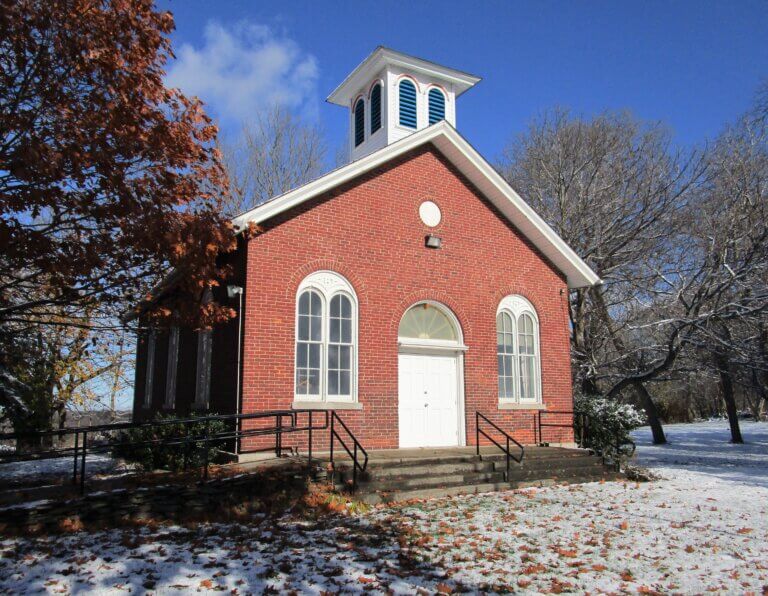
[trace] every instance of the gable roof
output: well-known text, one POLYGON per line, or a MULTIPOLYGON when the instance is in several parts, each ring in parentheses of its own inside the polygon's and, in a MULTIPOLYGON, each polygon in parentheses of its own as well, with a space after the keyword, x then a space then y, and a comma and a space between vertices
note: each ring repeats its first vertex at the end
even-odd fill
POLYGON ((428 143, 432 144, 535 246, 566 276, 569 289, 601 284, 600 278, 509 185, 483 157, 447 122, 442 121, 408 136, 362 158, 262 204, 235 217, 231 222, 239 233, 251 223, 258 224, 380 166, 412 150, 428 143))

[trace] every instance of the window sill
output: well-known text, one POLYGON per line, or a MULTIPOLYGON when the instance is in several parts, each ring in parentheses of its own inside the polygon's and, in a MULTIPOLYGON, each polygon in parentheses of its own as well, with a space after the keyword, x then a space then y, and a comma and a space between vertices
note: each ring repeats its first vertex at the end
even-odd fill
POLYGON ((362 410, 363 406, 358 402, 309 401, 293 401, 291 405, 292 409, 330 410, 362 410))
POLYGON ((519 403, 505 402, 501 402, 497 405, 499 410, 524 410, 543 411, 547 409, 546 404, 536 403, 519 403))

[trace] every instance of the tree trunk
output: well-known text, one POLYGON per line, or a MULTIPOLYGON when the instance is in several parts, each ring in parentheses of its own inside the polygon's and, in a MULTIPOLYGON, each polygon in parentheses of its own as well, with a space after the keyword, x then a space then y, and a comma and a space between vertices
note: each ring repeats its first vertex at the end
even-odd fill
POLYGON ((652 431, 653 439, 653 444, 666 444, 667 442, 661 421, 660 421, 657 408, 650 394, 643 383, 635 383, 634 388, 639 396, 644 409, 648 418, 648 421, 652 431))
POLYGON ((725 403, 731 434, 731 442, 740 444, 744 442, 740 429, 734 392, 733 381, 728 358, 721 354, 716 354, 715 359, 721 384, 722 398, 725 403))

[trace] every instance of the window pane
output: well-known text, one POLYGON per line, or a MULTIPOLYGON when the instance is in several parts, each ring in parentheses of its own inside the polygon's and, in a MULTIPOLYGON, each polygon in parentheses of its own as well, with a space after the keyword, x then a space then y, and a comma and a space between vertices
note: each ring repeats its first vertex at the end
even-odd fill
POLYGON ((341 320, 341 343, 351 343, 352 341, 351 324, 351 320, 341 320))
POLYGON ((328 350, 328 369, 339 369, 339 347, 335 345, 329 345, 328 350))
POLYGON ((507 398, 512 398, 514 397, 513 388, 513 379, 511 376, 507 376, 504 380, 505 380, 505 394, 507 398))
POLYGON ((340 361, 340 366, 339 368, 347 370, 351 370, 351 360, 350 356, 351 352, 351 348, 348 346, 341 346, 340 349, 341 350, 340 355, 341 356, 340 361))
POLYGON ((297 360, 296 364, 298 368, 306 368, 308 364, 307 353, 308 355, 308 345, 303 343, 299 343, 297 347, 297 360))
POLYGON ((317 316, 311 316, 310 319, 310 339, 313 341, 321 341, 322 338, 321 333, 321 325, 322 321, 321 317, 317 316))
POLYGON ((304 369, 297 369, 296 374, 297 374, 296 387, 296 394, 307 394, 307 371, 304 369))
POLYGON ((321 312, 322 306, 320 296, 315 292, 310 292, 311 295, 310 310, 312 316, 319 317, 321 316, 321 312))
POLYGON ((509 397, 506 395, 505 388, 505 381, 504 377, 503 377, 500 372, 498 379, 498 388, 499 396, 500 398, 504 398, 509 397))
POLYGON ((526 356, 520 358, 520 377, 521 399, 532 400, 535 398, 533 378, 534 380, 534 358, 526 356))
POLYGON ((350 371, 342 371, 339 375, 340 380, 339 395, 350 395, 350 371))
POLYGON ((308 344, 309 354, 309 367, 311 368, 320 369, 320 354, 321 346, 318 344, 308 344))
POLYGON ((333 370, 329 370, 328 375, 328 394, 333 395, 338 395, 338 371, 333 370))
POLYGON ((320 370, 308 370, 308 394, 313 395, 319 395, 320 389, 320 370))
POLYGON ((344 318, 351 319, 352 314, 351 313, 352 309, 351 308, 351 302, 348 298, 344 297, 339 297, 342 298, 341 303, 341 316, 344 318))
POLYGON ((301 340, 309 340, 309 317, 303 316, 299 316, 299 320, 298 339, 301 340))
POLYGON ((340 304, 341 300, 341 296, 338 295, 333 297, 330 303, 330 316, 337 318, 341 316, 341 306, 340 304))
POLYGON ((335 342, 333 343, 339 342, 340 336, 340 332, 341 320, 337 318, 330 318, 330 342, 335 342))
POLYGON ((305 292, 300 295, 299 301, 299 308, 298 310, 299 314, 309 314, 310 292, 305 292))

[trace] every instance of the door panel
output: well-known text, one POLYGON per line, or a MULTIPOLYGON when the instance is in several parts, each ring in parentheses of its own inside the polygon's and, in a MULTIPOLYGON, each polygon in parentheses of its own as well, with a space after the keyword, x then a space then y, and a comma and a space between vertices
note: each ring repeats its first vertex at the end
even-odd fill
POLYGON ((457 374, 457 360, 455 356, 445 356, 401 354, 399 358, 399 426, 401 447, 433 447, 458 445, 459 441, 457 374))

